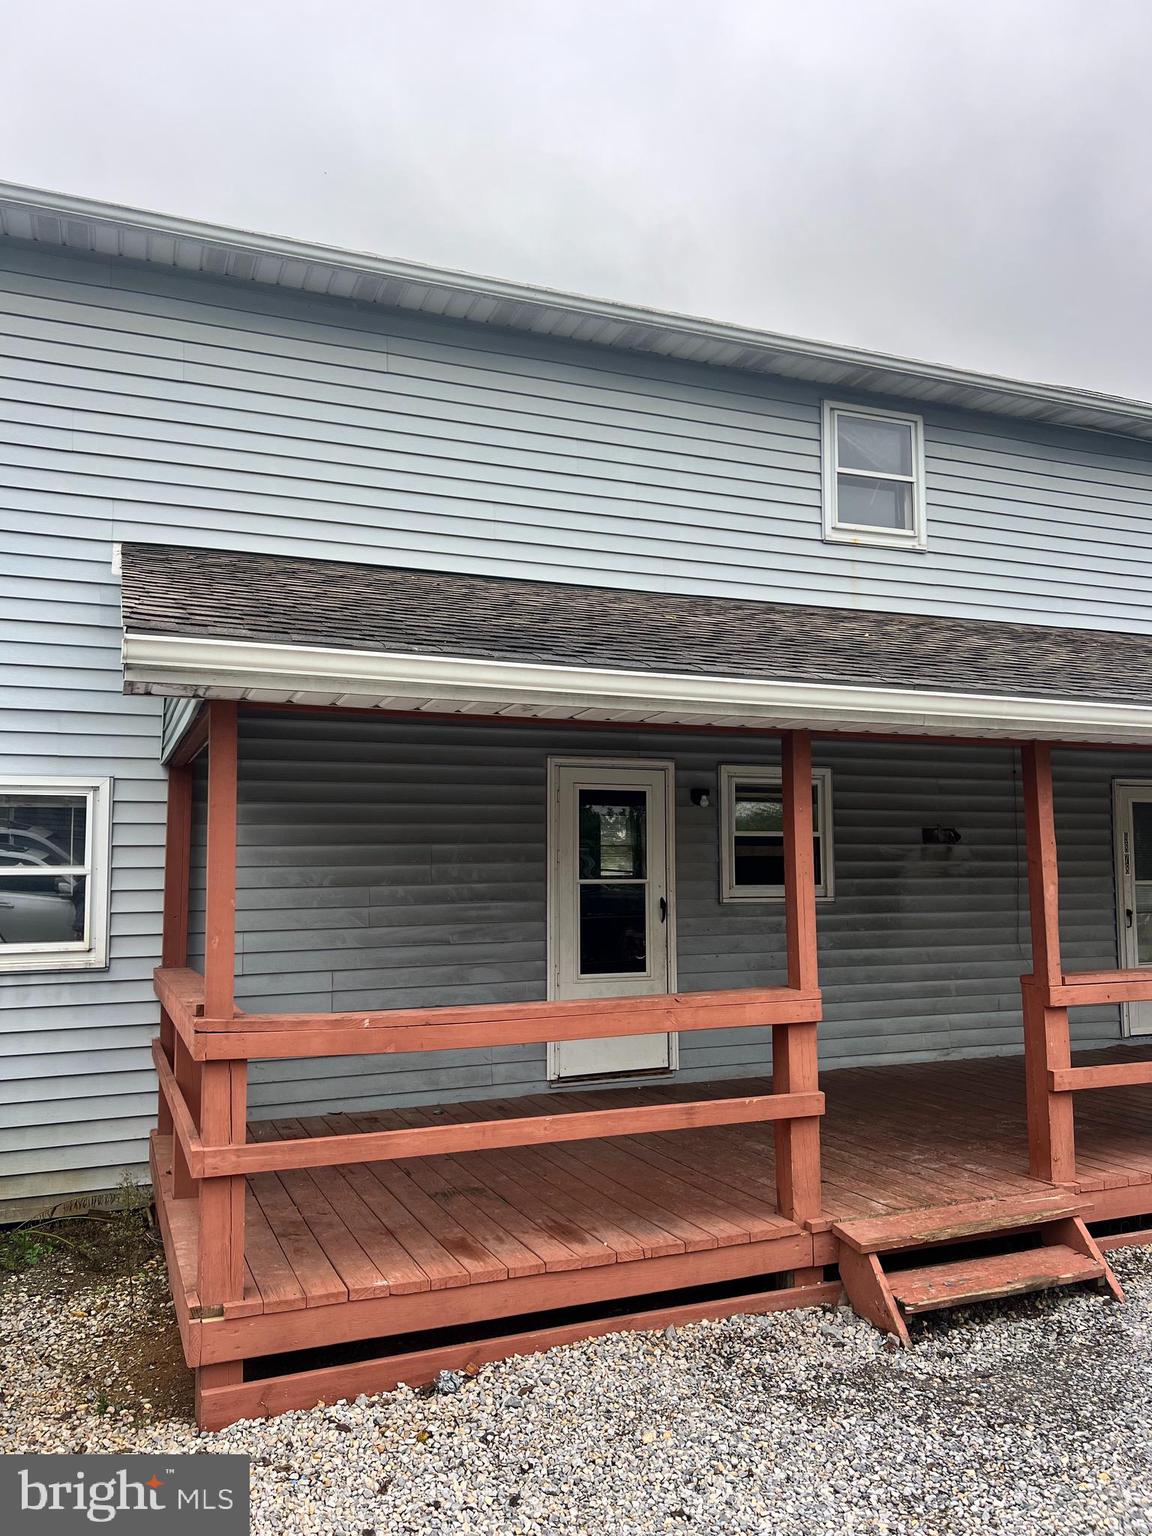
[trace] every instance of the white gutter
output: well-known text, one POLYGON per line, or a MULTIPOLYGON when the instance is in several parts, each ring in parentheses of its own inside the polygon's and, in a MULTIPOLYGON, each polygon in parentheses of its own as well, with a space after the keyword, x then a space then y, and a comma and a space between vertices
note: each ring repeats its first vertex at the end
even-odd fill
POLYGON ((673 723, 799 726, 837 730, 1148 744, 1152 748, 1152 706, 1016 696, 518 663, 451 656, 421 656, 331 648, 127 633, 122 642, 126 692, 181 696, 252 698, 269 702, 321 702, 333 705, 499 712, 513 707, 519 713, 673 723))

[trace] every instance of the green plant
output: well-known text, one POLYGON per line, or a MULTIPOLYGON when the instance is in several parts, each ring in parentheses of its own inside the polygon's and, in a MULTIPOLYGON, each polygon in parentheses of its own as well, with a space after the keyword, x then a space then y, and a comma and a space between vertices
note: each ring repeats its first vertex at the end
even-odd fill
POLYGON ((0 1235, 0 1272, 23 1273, 38 1265, 53 1253, 67 1255, 78 1269, 100 1274, 135 1275, 158 1249, 157 1235, 151 1217, 150 1192, 125 1172, 113 1200, 105 1209, 94 1209, 19 1225, 0 1235))
POLYGON ((151 1220, 150 1192, 125 1172, 118 1187, 118 1199, 112 1207, 91 1217, 84 1225, 78 1240, 79 1257, 85 1268, 96 1272, 127 1274, 135 1273, 157 1249, 156 1232, 151 1220))
POLYGON ((50 1250, 46 1242, 38 1238, 34 1230, 19 1227, 0 1235, 0 1272, 11 1274, 23 1273, 35 1267, 50 1250))

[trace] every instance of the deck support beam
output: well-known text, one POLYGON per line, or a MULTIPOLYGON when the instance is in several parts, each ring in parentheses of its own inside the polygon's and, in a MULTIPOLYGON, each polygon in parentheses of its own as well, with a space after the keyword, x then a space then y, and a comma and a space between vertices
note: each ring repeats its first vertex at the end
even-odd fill
MULTIPOLYGON (((782 798, 784 845, 786 937, 789 987, 804 993, 818 993, 818 971, 813 840, 811 740, 807 731, 791 731, 782 734, 782 798)), ((820 1120, 817 1116, 778 1121, 775 1130, 778 1208, 782 1216, 801 1224, 819 1217, 821 1206, 820 1120)), ((780 1027, 773 1035, 773 1089, 778 1094, 807 1094, 819 1091, 817 1024, 806 1022, 780 1027)))
POLYGON ((1060 942, 1058 866, 1050 743, 1030 742, 1021 747, 1033 973, 1022 979, 1022 991, 1030 1171, 1034 1177, 1056 1183, 1073 1183, 1076 1177, 1073 1100, 1069 1094, 1052 1091, 1052 1073, 1069 1069, 1071 1062, 1068 1008, 1052 1006, 1053 997, 1064 984, 1060 942))

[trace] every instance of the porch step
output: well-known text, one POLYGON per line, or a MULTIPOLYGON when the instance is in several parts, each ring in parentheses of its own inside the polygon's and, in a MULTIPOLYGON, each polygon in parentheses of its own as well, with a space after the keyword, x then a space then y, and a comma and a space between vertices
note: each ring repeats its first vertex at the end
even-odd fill
POLYGON ((911 1343, 906 1318, 920 1313, 1077 1283, 1098 1282, 1119 1302, 1124 1295, 1110 1267, 1079 1215, 1087 1202, 1062 1192, 1036 1198, 986 1201, 963 1206, 907 1211, 894 1216, 838 1224, 832 1228, 838 1239, 838 1265, 846 1296, 856 1313, 907 1345, 911 1343), (975 1256, 941 1261, 938 1250, 957 1243, 977 1250, 975 1256), (914 1250, 924 1250, 923 1261, 909 1268, 890 1268, 902 1253, 906 1261, 914 1250))
POLYGON ((889 1216, 863 1218, 832 1224, 833 1236, 859 1253, 881 1253, 958 1241, 968 1237, 1013 1231, 1078 1216, 1091 1202, 1064 1190, 1052 1194, 983 1200, 964 1204, 906 1210, 889 1216))
POLYGON ((1059 1243, 1021 1252, 998 1254, 893 1272, 888 1275, 890 1290, 905 1314, 915 1314, 1051 1288, 1102 1279, 1108 1266, 1059 1243))

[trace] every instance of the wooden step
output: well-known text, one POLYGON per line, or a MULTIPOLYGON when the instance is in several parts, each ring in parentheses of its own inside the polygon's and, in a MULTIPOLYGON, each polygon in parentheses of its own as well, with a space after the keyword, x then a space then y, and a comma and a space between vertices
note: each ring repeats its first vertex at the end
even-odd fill
POLYGON ((1067 1246, 1055 1244, 1021 1252, 1001 1254, 887 1273, 890 1291, 905 1313, 914 1314, 1104 1278, 1107 1266, 1067 1246))
POLYGON ((1003 1232, 1045 1224, 1075 1216, 1087 1208, 1089 1201, 1068 1191, 1055 1191, 1049 1194, 977 1201, 969 1203, 906 1210, 887 1216, 862 1218, 833 1224, 832 1231, 839 1241, 860 1253, 878 1253, 955 1241, 971 1236, 1003 1232))

